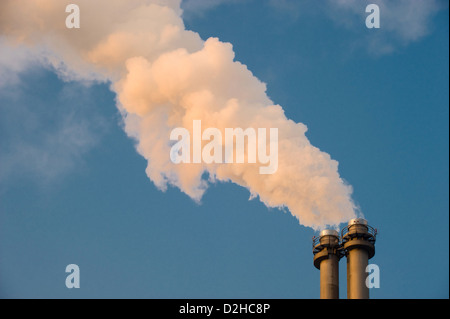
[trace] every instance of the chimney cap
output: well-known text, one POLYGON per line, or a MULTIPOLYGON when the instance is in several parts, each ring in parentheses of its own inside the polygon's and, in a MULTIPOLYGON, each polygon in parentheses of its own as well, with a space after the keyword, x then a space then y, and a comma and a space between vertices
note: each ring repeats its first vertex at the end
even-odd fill
POLYGON ((324 229, 326 230, 322 230, 320 234, 320 237, 327 236, 332 236, 339 237, 339 232, 333 229, 324 229))
POLYGON ((367 226, 368 224, 367 220, 366 220, 363 218, 354 218, 349 221, 348 226, 355 225, 362 225, 367 226))

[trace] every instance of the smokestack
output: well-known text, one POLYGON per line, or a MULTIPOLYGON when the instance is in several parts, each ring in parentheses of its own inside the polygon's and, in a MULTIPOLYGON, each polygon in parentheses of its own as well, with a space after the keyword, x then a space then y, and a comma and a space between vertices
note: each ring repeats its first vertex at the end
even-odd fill
POLYGON ((351 220, 341 233, 341 245, 347 258, 347 299, 369 299, 369 289, 366 284, 366 280, 367 276, 366 269, 368 265, 368 260, 374 256, 375 250, 376 230, 369 226, 366 220, 361 218, 357 218, 351 220))
POLYGON ((320 270, 320 299, 339 299, 339 261, 341 257, 339 234, 336 230, 323 230, 318 237, 313 237, 314 266, 320 270))

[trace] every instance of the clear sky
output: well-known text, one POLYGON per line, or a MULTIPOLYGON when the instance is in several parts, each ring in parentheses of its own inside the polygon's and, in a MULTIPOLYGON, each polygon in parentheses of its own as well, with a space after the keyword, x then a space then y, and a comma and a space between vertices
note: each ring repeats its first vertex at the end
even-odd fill
MULTIPOLYGON (((231 183, 216 183, 209 188, 199 204, 172 186, 165 192, 158 190, 145 173, 148 162, 136 152, 134 143, 124 132, 114 96, 107 84, 64 81, 50 68, 34 63, 22 63, 23 57, 14 53, 0 40, 0 293, 1 298, 319 298, 319 272, 313 265, 311 237, 317 234, 313 229, 302 226, 290 213, 268 208, 257 200, 249 200, 250 191, 231 183), (67 289, 65 267, 70 264, 78 264, 81 271, 81 289, 67 289)), ((233 45, 236 58, 266 84, 269 97, 284 108, 287 117, 308 126, 307 136, 313 145, 328 153, 339 162, 339 173, 354 189, 353 198, 371 225, 379 230, 375 257, 370 261, 381 268, 381 288, 371 290, 371 298, 449 298, 449 284, 449 14, 447 1, 342 1, 341 6, 331 1, 256 0, 216 1, 187 0, 183 5, 186 28, 199 33, 202 38, 216 37, 233 45), (367 29, 365 23, 365 5, 373 2, 381 5, 381 29, 367 29)), ((340 262, 341 298, 346 296, 345 259, 340 262)))

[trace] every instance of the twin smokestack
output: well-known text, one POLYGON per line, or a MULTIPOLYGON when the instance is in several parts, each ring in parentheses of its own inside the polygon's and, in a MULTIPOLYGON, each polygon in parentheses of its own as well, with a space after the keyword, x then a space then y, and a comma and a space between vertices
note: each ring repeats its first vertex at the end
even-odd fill
POLYGON ((323 230, 319 236, 313 237, 314 266, 320 270, 320 299, 339 299, 339 261, 344 255, 347 259, 347 299, 369 299, 369 289, 366 284, 368 260, 374 256, 375 252, 375 245, 377 230, 368 225, 365 219, 359 218, 350 220, 346 227, 343 228, 340 235, 336 230, 323 230))

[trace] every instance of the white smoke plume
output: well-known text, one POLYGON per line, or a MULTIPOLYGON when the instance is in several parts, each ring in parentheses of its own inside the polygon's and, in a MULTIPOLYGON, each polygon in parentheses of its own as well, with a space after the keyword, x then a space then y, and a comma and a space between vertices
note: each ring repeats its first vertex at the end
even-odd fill
POLYGON ((117 105, 123 116, 127 134, 136 141, 137 150, 148 162, 146 173, 159 189, 164 190, 170 185, 177 187, 196 201, 200 201, 209 183, 219 181, 235 183, 249 190, 252 198, 257 197, 267 206, 288 209, 303 225, 318 229, 328 225, 337 225, 356 216, 356 208, 351 198, 352 188, 341 179, 338 172, 338 163, 310 143, 305 135, 307 127, 286 118, 282 107, 273 103, 266 94, 266 85, 257 79, 246 66, 234 60, 233 46, 214 37, 203 41, 198 34, 185 29, 179 0, 83 0, 75 1, 53 0, 1 0, 0 5, 0 32, 11 44, 27 45, 41 60, 52 65, 61 77, 70 80, 92 81, 97 80, 111 82, 111 88, 117 95, 117 105), (191 130, 193 120, 201 120, 203 128, 213 127, 222 130, 226 128, 279 128, 279 150, 278 171, 272 175, 259 175, 259 164, 173 164, 170 159, 170 131, 178 126, 191 130), (81 13, 81 29, 67 29, 65 8, 70 2, 79 5, 81 13))

